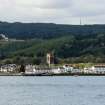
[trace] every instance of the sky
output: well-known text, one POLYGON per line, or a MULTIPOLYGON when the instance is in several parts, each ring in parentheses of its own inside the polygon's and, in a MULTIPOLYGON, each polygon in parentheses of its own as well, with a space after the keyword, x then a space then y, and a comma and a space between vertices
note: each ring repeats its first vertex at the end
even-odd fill
POLYGON ((0 0, 0 21, 15 22, 23 22, 27 23, 31 22, 38 23, 49 23, 66 24, 80 24, 80 19, 82 24, 105 24, 105 0, 0 0))

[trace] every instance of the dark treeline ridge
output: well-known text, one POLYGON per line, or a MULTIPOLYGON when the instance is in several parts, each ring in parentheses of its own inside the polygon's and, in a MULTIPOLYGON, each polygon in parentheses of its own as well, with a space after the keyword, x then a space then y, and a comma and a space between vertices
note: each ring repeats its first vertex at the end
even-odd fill
POLYGON ((104 34, 105 32, 105 25, 65 25, 61 24, 45 23, 21 23, 17 22, 13 23, 4 22, 0 22, 0 33, 7 35, 9 38, 24 39, 40 38, 45 39, 55 38, 56 37, 68 35, 91 35, 104 34))
POLYGON ((20 64, 24 63, 24 64, 28 63, 39 64, 45 64, 46 57, 46 53, 50 52, 54 52, 56 59, 55 57, 55 62, 58 63, 89 63, 87 62, 94 63, 105 63, 105 25, 86 25, 82 26, 76 25, 59 25, 55 24, 29 23, 13 23, 1 22, 0 25, 0 33, 4 33, 2 34, 8 35, 9 38, 24 39, 25 39, 25 41, 19 42, 10 42, 12 41, 6 42, 0 41, 0 63, 16 63, 20 64))

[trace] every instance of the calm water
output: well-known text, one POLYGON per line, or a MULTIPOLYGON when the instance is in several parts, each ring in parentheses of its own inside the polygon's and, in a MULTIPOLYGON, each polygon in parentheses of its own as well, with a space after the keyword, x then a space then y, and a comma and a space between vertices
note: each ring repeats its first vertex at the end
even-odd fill
POLYGON ((105 77, 0 77, 0 105, 105 105, 105 77))

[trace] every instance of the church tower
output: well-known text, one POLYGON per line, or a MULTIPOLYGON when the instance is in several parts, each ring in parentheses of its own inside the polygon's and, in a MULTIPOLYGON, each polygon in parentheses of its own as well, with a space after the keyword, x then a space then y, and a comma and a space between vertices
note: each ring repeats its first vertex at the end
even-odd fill
POLYGON ((49 68, 51 64, 54 64, 54 54, 52 53, 47 53, 46 58, 47 63, 49 66, 49 68))

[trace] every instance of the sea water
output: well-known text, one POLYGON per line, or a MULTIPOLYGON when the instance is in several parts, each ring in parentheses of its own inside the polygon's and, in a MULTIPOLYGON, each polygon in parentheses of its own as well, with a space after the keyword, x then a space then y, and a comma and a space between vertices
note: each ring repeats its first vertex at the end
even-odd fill
POLYGON ((0 77, 0 105, 105 105, 105 77, 101 77, 95 76, 94 77, 88 76, 89 77, 84 76, 80 77, 82 76, 75 77, 71 76, 52 77, 54 76, 44 77, 23 77, 19 76, 21 77, 10 76, 12 77, 6 76, 7 77, 3 76, 5 77, 0 77))

